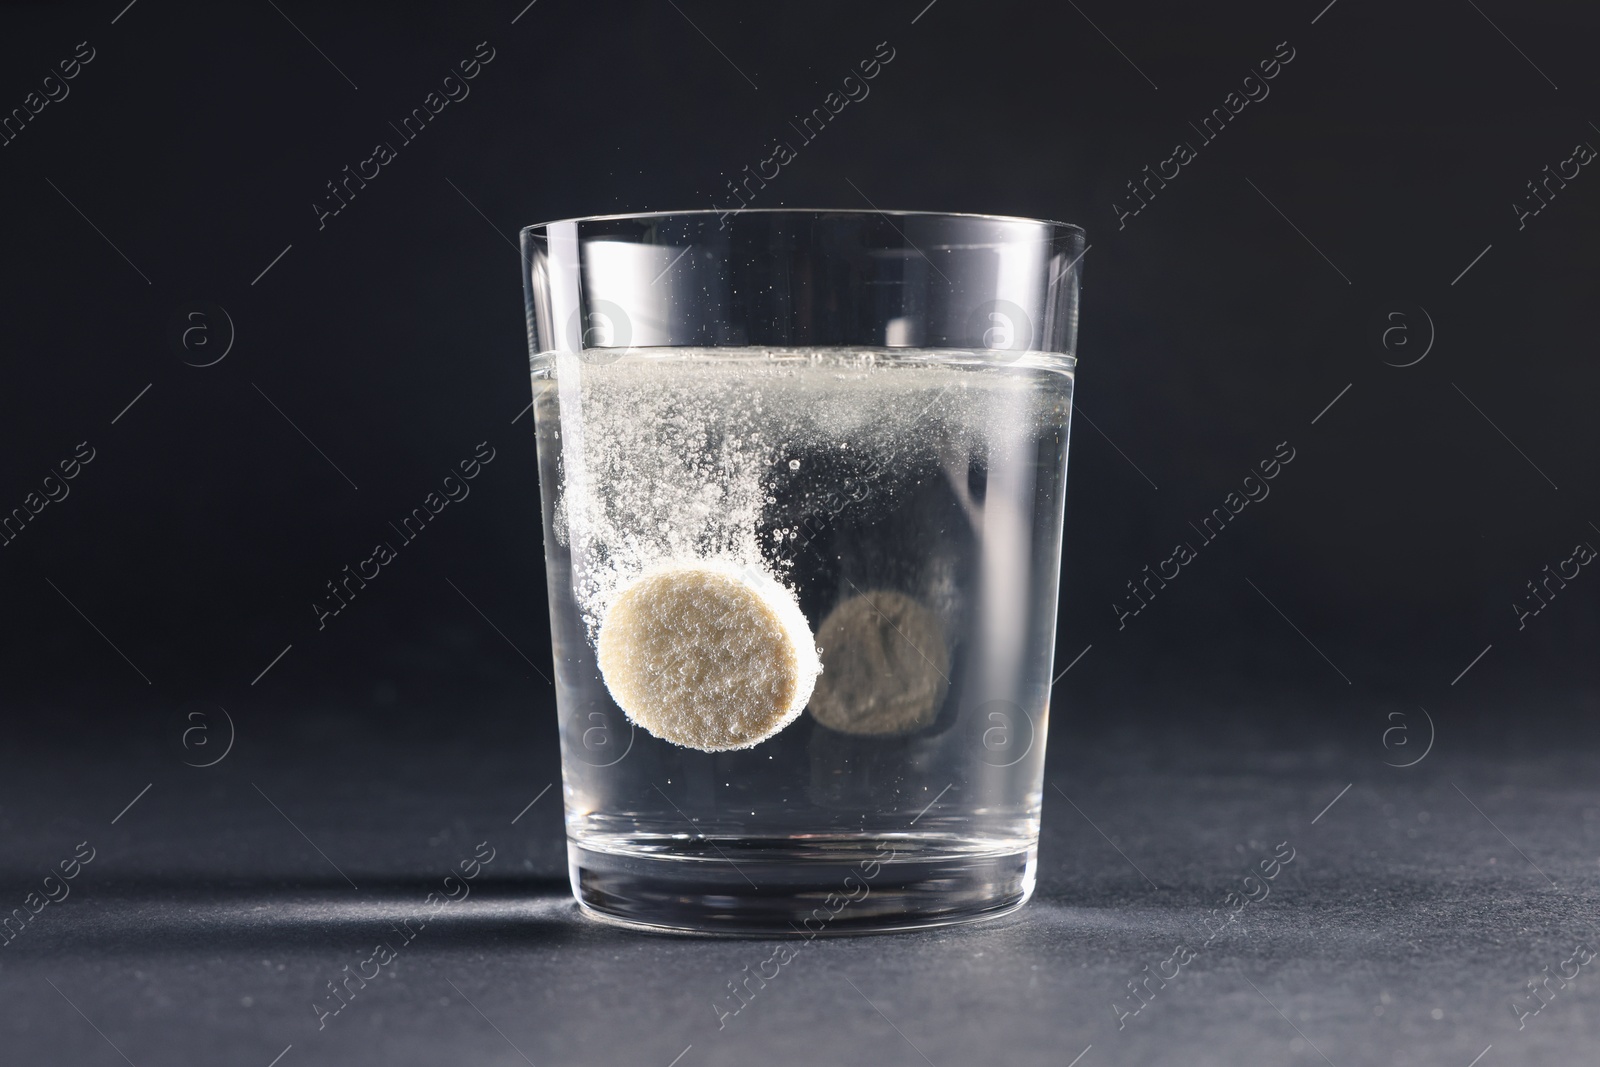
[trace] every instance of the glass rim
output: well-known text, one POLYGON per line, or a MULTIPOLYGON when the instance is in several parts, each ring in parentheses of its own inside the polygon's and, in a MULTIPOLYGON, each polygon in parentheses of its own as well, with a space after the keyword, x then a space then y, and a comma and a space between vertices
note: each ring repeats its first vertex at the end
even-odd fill
POLYGON ((519 230, 519 237, 560 224, 636 220, 654 220, 690 216, 736 216, 744 214, 789 214, 798 216, 833 215, 970 219, 1048 226, 1070 231, 1086 238, 1086 232, 1081 226, 1059 220, 1024 216, 983 213, 896 209, 884 210, 873 208, 816 208, 760 207, 725 210, 712 208, 616 213, 566 217, 526 225, 519 230))

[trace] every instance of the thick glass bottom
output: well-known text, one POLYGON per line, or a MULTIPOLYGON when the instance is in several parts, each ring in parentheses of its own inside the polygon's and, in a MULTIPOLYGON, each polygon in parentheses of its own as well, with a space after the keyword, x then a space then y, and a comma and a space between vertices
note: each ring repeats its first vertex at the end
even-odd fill
POLYGON ((575 895, 585 911, 594 918, 640 928, 702 934, 809 937, 897 931, 982 920, 1016 910, 1032 895, 1036 874, 1036 843, 980 842, 943 835, 889 834, 871 837, 705 838, 622 836, 569 841, 569 869, 575 895))

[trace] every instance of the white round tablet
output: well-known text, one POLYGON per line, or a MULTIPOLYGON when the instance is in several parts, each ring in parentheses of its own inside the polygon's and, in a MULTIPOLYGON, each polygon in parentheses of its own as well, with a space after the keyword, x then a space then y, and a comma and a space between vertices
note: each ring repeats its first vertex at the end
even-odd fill
POLYGON ((776 734, 797 718, 811 696, 821 665, 809 626, 792 592, 760 570, 719 561, 695 561, 654 566, 624 586, 603 617, 597 640, 598 664, 611 695, 631 721, 666 741, 705 752, 749 748, 776 734))
POLYGON ((810 700, 810 713, 825 727, 848 734, 884 736, 912 732, 933 723, 949 691, 950 655, 941 621, 931 610, 904 594, 882 589, 854 596, 837 606, 820 625, 816 635, 825 669, 810 700))

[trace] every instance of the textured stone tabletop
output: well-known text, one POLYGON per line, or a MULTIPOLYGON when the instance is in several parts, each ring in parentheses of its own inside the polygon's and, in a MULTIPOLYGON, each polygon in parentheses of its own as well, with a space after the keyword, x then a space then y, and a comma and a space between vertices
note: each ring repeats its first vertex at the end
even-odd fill
POLYGON ((114 744, 65 756, 24 747, 7 753, 0 883, 7 909, 21 906, 54 866, 93 853, 0 952, 0 1043, 7 1063, 134 1064, 668 1064, 805 1063, 919 1064, 1298 1063, 1433 1065, 1568 1064, 1592 1055, 1600 1039, 1593 963, 1585 962, 1600 858, 1600 799, 1592 755, 1436 751, 1415 768, 1383 767, 1381 749, 1329 741, 1303 752, 1228 730, 1229 747, 1188 736, 1091 738, 1063 725, 1052 739, 1037 897, 1019 913, 983 924, 898 935, 813 941, 732 1013, 728 988, 772 954, 767 942, 644 935, 580 917, 564 882, 558 772, 535 721, 490 747, 480 737, 437 742, 417 719, 378 735, 312 716, 265 746, 245 745, 213 769, 183 768, 170 750, 114 744), (465 889, 445 876, 472 857, 490 857, 465 889), (339 1000, 327 988, 353 971, 377 975, 339 1000))

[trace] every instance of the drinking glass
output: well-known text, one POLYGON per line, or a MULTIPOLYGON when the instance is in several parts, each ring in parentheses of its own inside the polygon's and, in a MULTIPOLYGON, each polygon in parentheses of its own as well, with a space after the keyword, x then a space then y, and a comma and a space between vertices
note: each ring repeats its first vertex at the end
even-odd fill
POLYGON ((1083 231, 1052 221, 968 214, 777 209, 621 215, 546 222, 521 231, 571 881, 578 903, 593 917, 654 929, 805 936, 914 928, 992 917, 1023 905, 1034 887, 1055 628, 1083 231))

